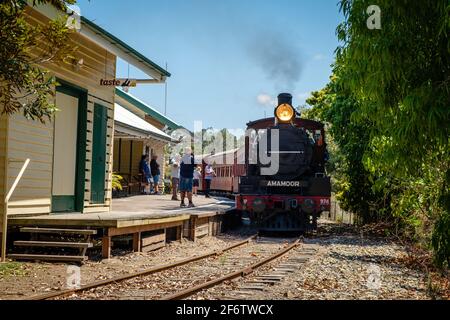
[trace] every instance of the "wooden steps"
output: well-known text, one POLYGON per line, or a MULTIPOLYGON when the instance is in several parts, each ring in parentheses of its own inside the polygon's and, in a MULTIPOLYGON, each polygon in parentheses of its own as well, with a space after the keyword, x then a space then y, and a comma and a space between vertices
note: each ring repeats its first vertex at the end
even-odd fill
POLYGON ((94 244, 90 243, 78 242, 58 242, 38 241, 15 241, 13 245, 18 246, 27 247, 25 246, 34 247, 50 247, 69 248, 92 248, 94 244))
POLYGON ((16 253, 8 255, 9 258, 17 260, 53 261, 64 262, 77 262, 81 263, 87 260, 86 252, 88 248, 92 248, 93 244, 90 240, 91 236, 97 234, 97 230, 83 229, 46 228, 24 227, 20 229, 21 233, 29 233, 32 240, 22 240, 14 241, 15 248, 22 248, 16 253), (62 251, 67 254, 54 254, 56 250, 56 253, 62 251), (50 251, 53 253, 44 254, 50 251), (53 247, 53 251, 48 249, 53 247))
POLYGON ((28 254, 11 254, 7 257, 16 260, 25 260, 46 261, 50 261, 71 262, 82 262, 87 260, 88 258, 85 256, 79 256, 57 255, 48 255, 28 254))
POLYGON ((93 235, 97 234, 97 230, 81 229, 67 229, 47 228, 40 228, 24 227, 26 228, 21 228, 20 231, 26 233, 37 233, 58 234, 70 234, 89 235, 93 235))

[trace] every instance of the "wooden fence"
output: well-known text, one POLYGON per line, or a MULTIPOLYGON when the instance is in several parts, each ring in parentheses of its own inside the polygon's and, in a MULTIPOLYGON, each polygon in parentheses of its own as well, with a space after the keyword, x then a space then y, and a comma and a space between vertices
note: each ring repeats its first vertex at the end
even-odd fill
POLYGON ((348 224, 355 224, 357 218, 355 214, 351 212, 345 210, 340 207, 338 202, 336 200, 332 200, 330 212, 326 212, 322 214, 323 218, 341 223, 348 224))

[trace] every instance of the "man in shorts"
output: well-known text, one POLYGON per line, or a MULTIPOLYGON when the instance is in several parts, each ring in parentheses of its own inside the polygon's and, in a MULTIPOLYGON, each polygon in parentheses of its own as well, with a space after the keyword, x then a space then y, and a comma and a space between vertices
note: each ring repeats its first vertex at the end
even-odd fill
POLYGON ((186 148, 185 153, 181 160, 180 167, 180 183, 179 187, 181 195, 181 202, 180 207, 182 208, 186 207, 185 200, 186 195, 189 201, 188 207, 190 208, 195 207, 192 201, 193 178, 195 165, 194 162, 194 157, 190 148, 186 148))

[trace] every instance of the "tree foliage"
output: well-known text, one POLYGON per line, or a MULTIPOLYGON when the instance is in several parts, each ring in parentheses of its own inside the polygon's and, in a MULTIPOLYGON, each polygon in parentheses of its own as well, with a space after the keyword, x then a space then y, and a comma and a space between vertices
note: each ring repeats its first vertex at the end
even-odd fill
POLYGON ((330 129, 345 163, 343 182, 347 184, 341 200, 351 208, 363 214, 366 209, 358 206, 365 196, 375 204, 377 216, 391 216, 399 221, 404 230, 424 244, 432 246, 438 265, 448 265, 450 261, 450 147, 449 143, 450 117, 450 4, 448 0, 399 1, 381 0, 376 3, 381 9, 382 29, 367 28, 367 8, 374 3, 367 0, 341 0, 340 5, 345 21, 337 27, 337 34, 341 44, 337 50, 332 82, 321 92, 314 93, 308 102, 314 107, 309 113, 330 123, 330 129))
POLYGON ((341 7, 346 20, 338 27, 337 34, 343 45, 337 49, 337 73, 341 82, 363 102, 356 116, 367 117, 374 122, 376 130, 375 134, 386 138, 374 141, 374 146, 394 151, 385 154, 386 163, 401 175, 410 173, 415 174, 420 173, 422 163, 432 153, 443 153, 442 146, 448 146, 450 110, 449 106, 450 82, 450 45, 448 36, 450 31, 450 5, 448 0, 400 1, 383 0, 376 3, 381 7, 382 19, 382 30, 369 30, 366 25, 367 15, 363 14, 372 2, 367 0, 341 0, 341 7))
MULTIPOLYGON (((0 2, 0 61, 0 99, 1 113, 10 115, 21 111, 25 117, 29 119, 44 121, 49 118, 56 110, 55 105, 51 102, 54 95, 55 80, 44 67, 50 63, 72 63, 74 50, 77 48, 68 40, 72 31, 66 25, 64 19, 53 20, 44 26, 33 26, 26 21, 25 16, 26 1, 14 0, 0 2)), ((50 4, 61 10, 65 10, 67 4, 75 4, 75 0, 36 0, 31 4, 50 4)))
POLYGON ((388 210, 385 203, 389 201, 389 195, 375 189, 373 176, 364 166, 363 160, 369 144, 370 138, 368 128, 373 125, 366 121, 352 121, 352 113, 359 107, 358 101, 342 91, 335 78, 323 89, 313 93, 307 102, 312 108, 304 112, 303 117, 327 123, 326 129, 328 133, 328 147, 330 154, 330 159, 327 170, 332 176, 335 194, 342 208, 358 214, 361 224, 384 218, 388 210))

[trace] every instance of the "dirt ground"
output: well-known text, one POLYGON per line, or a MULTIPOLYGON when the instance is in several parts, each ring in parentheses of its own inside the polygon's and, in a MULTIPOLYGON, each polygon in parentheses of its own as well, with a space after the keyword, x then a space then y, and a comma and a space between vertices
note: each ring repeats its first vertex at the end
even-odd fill
MULTIPOLYGON (((113 251, 113 258, 108 260, 94 261, 90 260, 81 266, 81 284, 83 285, 97 281, 112 278, 116 276, 132 273, 144 270, 155 266, 198 255, 225 247, 229 245, 234 241, 238 241, 244 239, 238 236, 230 236, 224 235, 217 237, 209 237, 197 240, 195 243, 187 240, 181 242, 173 242, 166 245, 166 247, 156 251, 147 253, 136 253, 118 249, 113 251)), ((0 265, 0 300, 23 299, 36 295, 67 288, 67 280, 70 273, 70 264, 59 263, 29 262, 10 262, 4 265, 0 265)))

